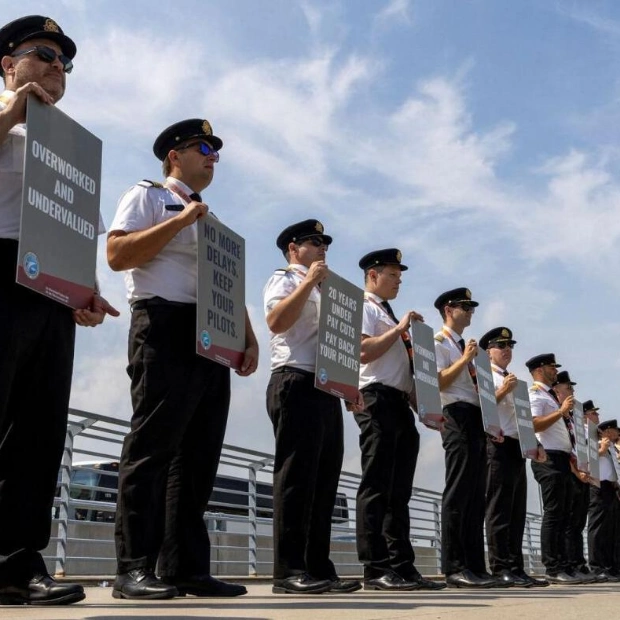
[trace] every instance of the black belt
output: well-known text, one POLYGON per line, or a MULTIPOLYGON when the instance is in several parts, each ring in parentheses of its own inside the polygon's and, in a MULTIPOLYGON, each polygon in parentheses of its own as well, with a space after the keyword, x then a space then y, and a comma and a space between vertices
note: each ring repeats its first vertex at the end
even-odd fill
POLYGON ((409 401, 409 395, 405 392, 396 388, 380 383, 377 382, 369 384, 360 390, 363 394, 366 391, 382 392, 389 396, 404 400, 408 403, 409 401))
POLYGON ((145 309, 150 307, 163 306, 183 308, 188 308, 195 307, 197 304, 190 303, 170 301, 160 297, 156 296, 151 298, 138 300, 132 303, 131 306, 132 311, 137 310, 145 309))
POLYGON ((564 456, 568 458, 570 457, 570 453, 562 450, 545 449, 545 453, 552 455, 560 455, 564 456))
POLYGON ((295 367, 291 366, 284 365, 272 370, 272 374, 277 374, 286 373, 290 372, 297 373, 310 377, 314 378, 315 374, 314 372, 309 371, 295 367))

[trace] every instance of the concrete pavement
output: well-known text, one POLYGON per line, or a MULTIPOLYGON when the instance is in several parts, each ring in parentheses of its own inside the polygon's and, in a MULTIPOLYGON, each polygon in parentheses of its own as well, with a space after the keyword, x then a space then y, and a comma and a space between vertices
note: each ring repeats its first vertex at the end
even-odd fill
POLYGON ((620 584, 602 584, 572 587, 552 586, 546 588, 493 590, 474 592, 450 589, 434 593, 392 594, 360 591, 349 595, 333 595, 327 594, 303 597, 272 594, 270 585, 262 581, 248 584, 249 594, 234 599, 178 598, 167 601, 128 601, 112 599, 110 587, 86 587, 86 601, 66 607, 0 607, 0 620, 98 620, 158 618, 162 620, 179 620, 188 618, 250 620, 403 620, 411 618, 462 620, 527 620, 575 620, 595 616, 599 618, 616 616, 620 607, 620 584))

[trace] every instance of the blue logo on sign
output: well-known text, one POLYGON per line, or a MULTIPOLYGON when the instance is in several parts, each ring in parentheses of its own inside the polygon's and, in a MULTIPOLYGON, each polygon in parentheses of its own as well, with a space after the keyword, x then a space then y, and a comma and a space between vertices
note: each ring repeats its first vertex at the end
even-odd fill
POLYGON ((31 279, 35 279, 39 276, 40 272, 40 267, 38 259, 36 255, 31 252, 29 252, 24 255, 23 262, 23 267, 27 277, 31 279))
POLYGON ((325 385, 326 384, 328 380, 328 376, 327 372, 324 368, 320 368, 318 374, 318 378, 321 385, 325 385))
POLYGON ((211 339, 210 335, 208 331, 204 330, 201 334, 201 343, 204 349, 209 349, 211 345, 211 339))

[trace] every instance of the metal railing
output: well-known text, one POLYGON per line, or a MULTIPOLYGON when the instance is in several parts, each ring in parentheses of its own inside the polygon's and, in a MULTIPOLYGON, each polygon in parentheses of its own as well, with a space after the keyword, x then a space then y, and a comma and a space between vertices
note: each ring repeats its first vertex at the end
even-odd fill
MULTIPOLYGON (((71 409, 55 504, 53 538, 44 555, 50 569, 57 575, 112 575, 116 568, 113 539, 114 517, 116 507, 116 471, 100 471, 101 464, 118 461, 123 438, 130 427, 128 422, 88 412, 71 409), (104 474, 107 478, 107 484, 91 484, 75 475, 78 471, 104 474), (75 465, 87 460, 91 465, 75 465)), ((224 443, 218 471, 218 480, 205 518, 210 531, 212 546, 212 570, 214 574, 257 576, 271 574, 272 558, 271 484, 273 472, 273 455, 224 443), (241 489, 231 488, 223 483, 232 480, 242 480, 241 489)), ((416 551, 416 565, 423 574, 439 574, 441 550, 441 492, 414 487, 410 506, 412 543, 416 551)), ((343 471, 340 478, 338 504, 334 513, 332 529, 332 558, 341 575, 361 574, 355 546, 355 497, 360 479, 358 474, 343 471)), ((535 572, 540 569, 540 516, 528 513, 523 548, 527 568, 535 572)))

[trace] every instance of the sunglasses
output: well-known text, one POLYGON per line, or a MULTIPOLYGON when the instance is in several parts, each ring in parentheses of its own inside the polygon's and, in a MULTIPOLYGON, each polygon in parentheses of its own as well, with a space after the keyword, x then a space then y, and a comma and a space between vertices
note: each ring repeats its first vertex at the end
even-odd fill
POLYGON ((471 304, 464 302, 463 303, 459 303, 451 304, 451 307, 455 308, 459 308, 465 311, 466 312, 475 312, 475 308, 476 307, 471 304))
POLYGON ((188 144, 184 146, 173 149, 177 151, 188 149, 198 145, 198 151, 204 156, 212 156, 215 162, 219 162, 219 152, 212 147, 208 143, 200 141, 188 144))
POLYGON ((59 60, 63 67, 63 71, 68 74, 73 70, 73 64, 71 60, 63 54, 59 54, 53 49, 47 46, 34 46, 34 47, 11 54, 11 57, 17 57, 33 53, 35 53, 39 59, 46 63, 51 64, 57 59, 59 60))
POLYGON ((498 342, 493 344, 492 348, 496 348, 502 350, 506 348, 513 349, 514 347, 514 343, 502 342, 498 342))
POLYGON ((324 245, 327 246, 328 244, 324 241, 322 237, 312 237, 305 239, 301 242, 307 242, 313 246, 314 247, 320 247, 324 245))

